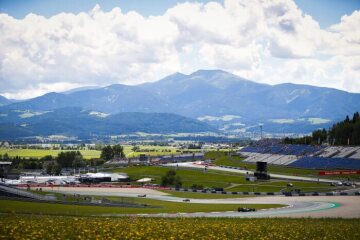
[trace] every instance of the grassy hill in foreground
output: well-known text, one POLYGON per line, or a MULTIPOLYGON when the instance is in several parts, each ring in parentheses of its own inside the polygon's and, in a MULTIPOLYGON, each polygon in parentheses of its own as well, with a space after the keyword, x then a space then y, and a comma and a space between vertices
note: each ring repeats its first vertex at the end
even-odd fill
POLYGON ((360 234, 359 230, 360 224, 360 219, 290 219, 286 218, 266 219, 242 219, 220 218, 211 219, 201 218, 177 218, 173 219, 165 218, 144 218, 138 217, 130 218, 68 217, 32 216, 16 216, 2 215, 0 218, 0 236, 6 236, 10 239, 286 239, 298 240, 309 239, 328 239, 345 240, 360 239, 360 234))

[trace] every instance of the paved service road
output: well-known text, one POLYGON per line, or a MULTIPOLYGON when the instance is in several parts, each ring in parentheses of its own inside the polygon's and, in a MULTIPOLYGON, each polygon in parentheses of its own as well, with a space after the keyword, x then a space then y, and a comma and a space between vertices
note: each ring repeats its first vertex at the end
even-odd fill
MULTIPOLYGON (((270 177, 273 178, 279 179, 296 180, 304 181, 319 182, 328 183, 335 182, 338 181, 333 179, 315 178, 310 177, 294 176, 278 174, 270 174, 270 177)), ((195 164, 195 162, 184 162, 180 163, 171 163, 165 164, 162 166, 166 166, 177 167, 175 166, 186 168, 192 168, 203 169, 206 167, 203 165, 195 164)), ((237 173, 244 174, 248 173, 251 174, 254 172, 247 170, 241 170, 237 169, 227 168, 216 166, 207 166, 208 171, 209 170, 215 170, 227 172, 232 172, 237 173)), ((356 184, 360 184, 359 182, 356 182, 356 184)))

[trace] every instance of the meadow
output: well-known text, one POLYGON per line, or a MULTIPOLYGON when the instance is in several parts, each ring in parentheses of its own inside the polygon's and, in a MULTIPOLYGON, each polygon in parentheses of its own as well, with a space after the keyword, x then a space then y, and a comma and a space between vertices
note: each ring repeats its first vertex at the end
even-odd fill
MULTIPOLYGON (((55 157, 61 152, 71 151, 75 151, 73 150, 63 150, 33 149, 18 149, 0 148, 0 154, 3 155, 6 153, 11 157, 20 156, 18 157, 33 158, 41 158, 48 155, 55 157)), ((100 157, 101 151, 95 150, 79 150, 85 159, 98 158, 100 157)))
MULTIPOLYGON (((141 154, 145 154, 149 156, 175 155, 180 154, 184 152, 198 152, 202 150, 196 149, 182 149, 180 150, 174 147, 164 146, 139 145, 140 150, 135 152, 132 150, 133 146, 129 145, 123 145, 124 149, 124 152, 127 157, 137 157, 141 154)), ((20 156, 18 157, 36 158, 40 158, 45 156, 50 155, 54 157, 58 155, 58 153, 68 151, 77 151, 75 150, 63 150, 41 149, 20 149, 0 148, 0 155, 4 155, 6 153, 11 157, 20 156)), ((79 150, 85 159, 98 158, 100 157, 101 151, 97 150, 79 150)))
POLYGON ((128 217, 124 218, 78 217, 40 216, 30 216, 0 215, 0 239, 50 239, 52 240, 63 239, 178 239, 263 239, 267 240, 278 239, 291 239, 295 240, 312 239, 328 239, 345 240, 360 239, 360 219, 285 219, 242 219, 220 218, 209 219, 203 218, 156 218, 128 217))
POLYGON ((181 213, 201 212, 224 211, 236 211, 238 207, 250 207, 258 209, 262 209, 285 206, 278 204, 206 204, 162 201, 158 200, 142 198, 114 197, 106 197, 110 200, 121 202, 144 204, 151 207, 121 207, 99 206, 93 206, 75 205, 51 203, 34 202, 10 200, 0 200, 0 212, 3 213, 30 214, 53 215, 91 216, 112 215, 116 216, 120 214, 144 214, 167 213, 176 213, 183 212, 181 213))
MULTIPOLYGON (((176 170, 178 176, 180 176, 184 188, 189 188, 194 184, 201 185, 204 187, 215 188, 213 187, 223 188, 227 191, 256 192, 278 192, 282 189, 286 189, 289 182, 293 184, 293 189, 300 189, 304 192, 308 192, 319 191, 319 192, 330 191, 338 189, 337 187, 331 187, 330 184, 325 183, 294 181, 285 181, 273 180, 267 181, 249 182, 245 180, 245 176, 240 174, 209 170, 206 172, 200 169, 182 169, 180 168, 176 170)), ((162 175, 163 177, 169 169, 177 169, 175 168, 171 168, 152 166, 134 166, 112 171, 126 172, 132 179, 138 179, 148 177, 154 179, 154 183, 160 184, 162 175)))

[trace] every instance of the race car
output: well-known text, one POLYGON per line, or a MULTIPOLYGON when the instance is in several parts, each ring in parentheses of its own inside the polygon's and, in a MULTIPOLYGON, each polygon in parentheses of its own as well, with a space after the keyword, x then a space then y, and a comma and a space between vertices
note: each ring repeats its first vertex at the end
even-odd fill
POLYGON ((239 207, 238 210, 238 212, 254 212, 257 210, 253 208, 239 207))

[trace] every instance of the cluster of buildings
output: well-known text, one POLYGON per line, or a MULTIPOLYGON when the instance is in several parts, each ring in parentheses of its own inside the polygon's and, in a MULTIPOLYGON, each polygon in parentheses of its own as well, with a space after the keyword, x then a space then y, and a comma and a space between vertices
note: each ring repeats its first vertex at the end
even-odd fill
POLYGON ((7 179, 3 179, 3 182, 7 184, 17 185, 32 184, 44 184, 49 186, 54 185, 71 185, 83 183, 88 184, 88 183, 117 182, 129 182, 130 180, 129 176, 125 173, 117 173, 100 172, 96 173, 89 173, 76 175, 64 176, 37 175, 30 175, 20 176, 19 179, 13 180, 7 179))

